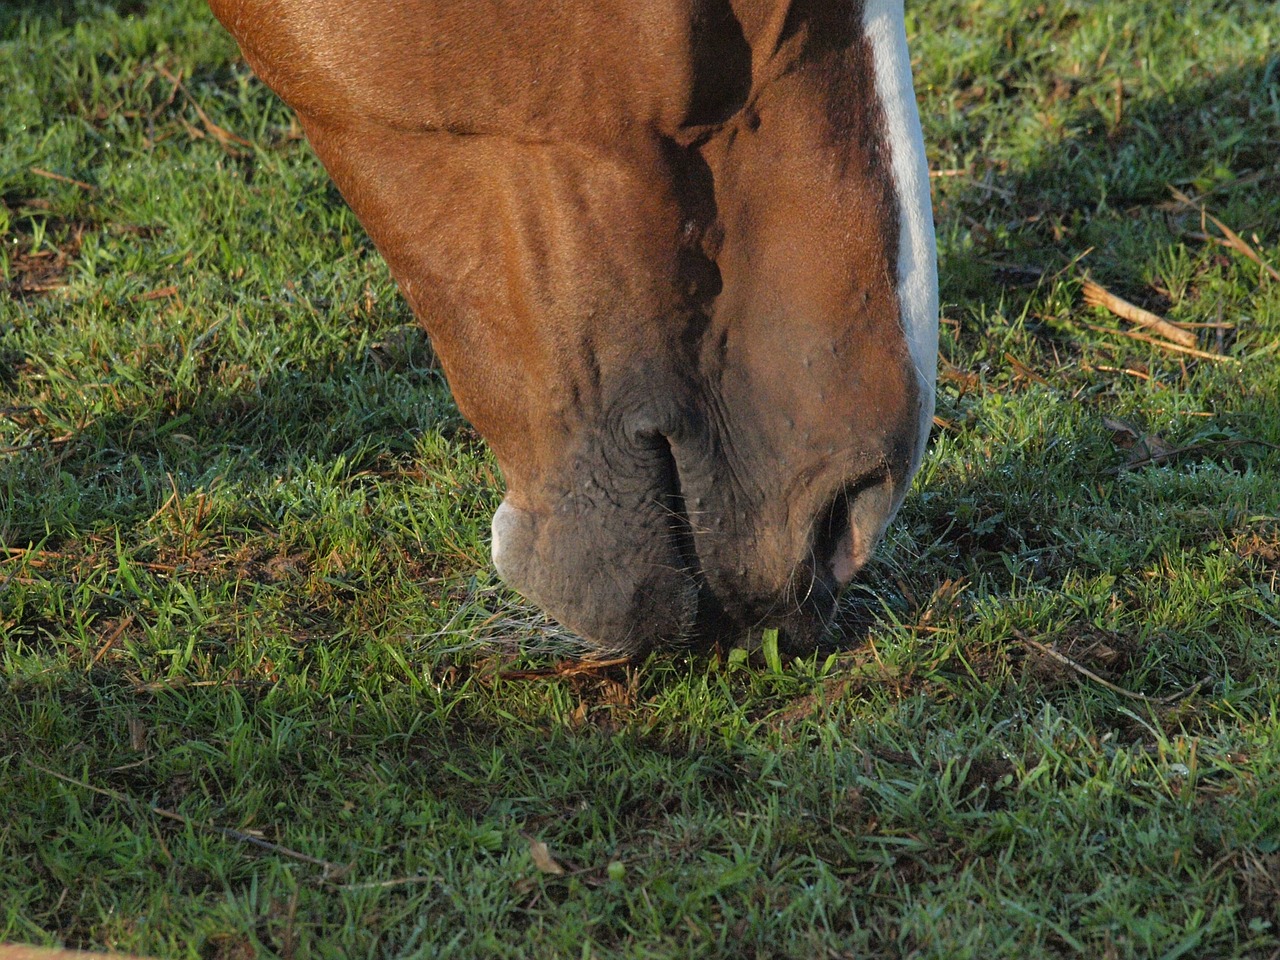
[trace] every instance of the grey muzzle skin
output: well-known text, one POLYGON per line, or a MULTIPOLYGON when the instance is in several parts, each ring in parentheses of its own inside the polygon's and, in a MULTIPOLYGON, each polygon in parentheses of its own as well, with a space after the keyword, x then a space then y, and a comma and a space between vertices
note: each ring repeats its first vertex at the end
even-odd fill
MULTIPOLYGON (((701 491, 697 480, 655 460, 653 483, 584 494, 581 488, 602 483, 578 483, 578 490, 551 498, 553 509, 533 510, 517 506, 509 495, 494 514, 491 528, 494 565, 506 583, 584 639, 599 656, 638 656, 651 649, 732 640, 755 628, 778 627, 793 650, 811 649, 831 624, 839 592, 868 561, 901 499, 887 460, 841 484, 819 478, 813 492, 793 508, 774 497, 775 510, 725 510, 725 497, 715 500, 701 491)), ((909 442, 900 445, 893 462, 899 477, 906 473, 913 451, 909 442)))

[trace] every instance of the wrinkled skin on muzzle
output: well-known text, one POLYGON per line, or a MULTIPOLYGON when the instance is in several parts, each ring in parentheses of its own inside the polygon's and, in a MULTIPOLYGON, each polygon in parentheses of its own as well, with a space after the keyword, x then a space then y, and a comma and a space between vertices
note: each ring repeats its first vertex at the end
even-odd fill
POLYGON ((927 182, 905 62, 899 2, 792 4, 601 3, 472 11, 469 4, 406 0, 394 6, 333 0, 214 0, 213 5, 261 76, 297 111, 312 144, 379 248, 434 343, 461 409, 493 447, 509 489, 493 521, 494 564, 509 583, 606 654, 638 654, 656 645, 704 640, 759 626, 780 626, 797 646, 814 642, 828 625, 838 591, 866 561, 904 495, 921 455, 932 410, 936 315, 927 182))

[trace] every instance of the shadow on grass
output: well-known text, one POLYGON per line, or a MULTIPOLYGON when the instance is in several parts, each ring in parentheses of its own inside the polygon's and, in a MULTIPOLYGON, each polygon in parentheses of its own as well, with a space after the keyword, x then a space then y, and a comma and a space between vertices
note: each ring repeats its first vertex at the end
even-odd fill
MULTIPOLYGON (((996 308, 1012 291, 1032 287, 1092 249, 1085 264, 1093 273, 1132 288, 1134 263, 1155 238, 1174 243, 1171 186, 1194 196, 1205 195, 1214 211, 1232 210, 1237 230, 1259 230, 1273 242, 1280 223, 1280 153, 1280 59, 1280 55, 1212 75, 1165 98, 1126 101, 1120 124, 1094 104, 1081 104, 1033 162, 1012 171, 974 170, 953 189, 945 177, 936 185, 943 196, 935 203, 941 227, 948 220, 968 226, 969 247, 943 249, 940 271, 944 304, 996 308), (1155 224, 1147 230, 1134 223, 1145 217, 1155 224)), ((1070 98, 1075 96, 1069 78, 1058 78, 1070 98)), ((1001 95, 997 87, 996 99, 1018 96, 1016 88, 1001 95)))
POLYGON ((0 7, 0 39, 9 34, 15 24, 28 19, 39 19, 58 26, 68 26, 79 21, 100 19, 104 11, 110 11, 121 17, 142 14, 156 4, 156 0, 6 0, 0 7))

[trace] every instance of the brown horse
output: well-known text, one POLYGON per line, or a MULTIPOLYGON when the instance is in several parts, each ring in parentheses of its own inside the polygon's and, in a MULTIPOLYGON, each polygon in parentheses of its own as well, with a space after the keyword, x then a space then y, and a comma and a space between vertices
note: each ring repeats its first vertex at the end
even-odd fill
POLYGON ((493 520, 493 561, 505 580, 606 653, 636 654, 652 646, 756 626, 781 626, 794 644, 813 643, 829 621, 838 591, 863 565, 902 501, 921 458, 933 412, 937 326, 936 267, 928 177, 898 0, 210 0, 257 73, 295 110, 315 150, 380 250, 436 348, 461 410, 493 447, 509 489, 493 520))

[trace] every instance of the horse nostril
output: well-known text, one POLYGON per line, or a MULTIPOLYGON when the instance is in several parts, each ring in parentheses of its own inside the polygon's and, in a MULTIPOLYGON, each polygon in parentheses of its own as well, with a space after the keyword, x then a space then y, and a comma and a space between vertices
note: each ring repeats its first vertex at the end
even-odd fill
POLYGON ((866 478, 841 490, 815 525, 814 550, 817 561, 826 563, 833 579, 842 586, 848 583, 867 562, 885 530, 893 512, 892 482, 881 474, 866 478))

